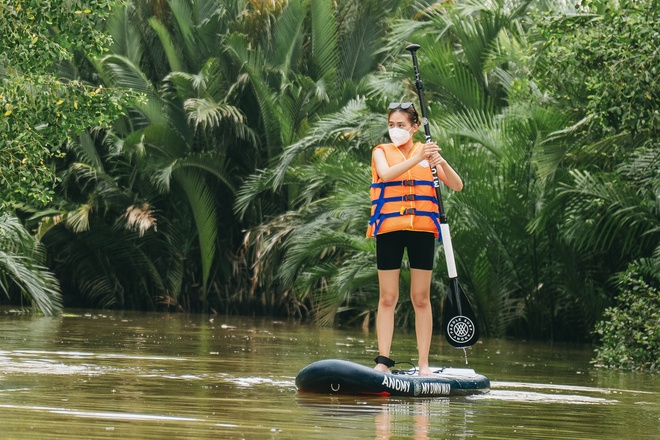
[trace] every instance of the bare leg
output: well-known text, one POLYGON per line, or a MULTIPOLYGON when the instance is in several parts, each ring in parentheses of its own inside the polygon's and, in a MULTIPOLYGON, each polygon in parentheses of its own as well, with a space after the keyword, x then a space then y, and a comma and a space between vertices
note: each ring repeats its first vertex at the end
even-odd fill
POLYGON ((432 274, 430 270, 411 269, 411 299, 415 312, 415 325, 419 358, 419 375, 424 376, 433 375, 429 367, 429 357, 433 328, 432 310, 430 300, 430 285, 432 274))
MULTIPOLYGON (((379 355, 389 357, 390 353, 394 327, 394 314, 399 295, 399 276, 400 270, 378 270, 379 286, 379 298, 378 311, 376 319, 376 326, 378 342, 379 355)), ((382 364, 377 364, 375 368, 380 371, 389 372, 389 368, 382 364)))

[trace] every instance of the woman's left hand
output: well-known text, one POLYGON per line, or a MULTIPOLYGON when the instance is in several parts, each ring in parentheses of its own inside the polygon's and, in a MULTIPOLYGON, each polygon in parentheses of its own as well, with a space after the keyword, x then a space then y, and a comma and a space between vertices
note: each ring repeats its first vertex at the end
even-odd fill
POLYGON ((438 153, 436 152, 426 157, 430 166, 435 167, 439 166, 446 162, 446 160, 438 153))

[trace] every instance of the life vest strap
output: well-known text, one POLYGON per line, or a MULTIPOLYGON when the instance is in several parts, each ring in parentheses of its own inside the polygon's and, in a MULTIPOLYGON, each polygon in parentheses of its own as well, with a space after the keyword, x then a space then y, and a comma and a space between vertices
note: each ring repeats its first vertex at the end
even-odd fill
POLYGON ((382 189, 386 187, 399 186, 421 186, 419 185, 435 186, 433 181, 423 180, 418 180, 411 179, 407 180, 394 181, 382 182, 376 182, 371 184, 371 188, 380 188, 382 189))
POLYGON ((430 201, 438 205, 437 198, 434 196, 429 196, 409 194, 402 196, 391 197, 387 197, 380 199, 376 200, 372 200, 372 205, 377 205, 383 203, 403 201, 430 201))
POLYGON ((377 223, 376 224, 373 235, 376 236, 384 220, 388 218, 398 217, 405 215, 427 216, 432 219, 439 233, 438 237, 438 241, 441 242, 442 240, 442 235, 440 232, 441 228, 440 227, 439 213, 432 211, 420 211, 413 208, 408 208, 400 210, 402 211, 389 213, 381 214, 377 217, 375 215, 371 217, 369 224, 377 223))

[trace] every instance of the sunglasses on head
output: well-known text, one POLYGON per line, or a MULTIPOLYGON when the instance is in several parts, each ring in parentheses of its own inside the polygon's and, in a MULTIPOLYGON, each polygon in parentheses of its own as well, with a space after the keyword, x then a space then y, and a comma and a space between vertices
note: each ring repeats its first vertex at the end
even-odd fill
POLYGON ((389 109, 391 110, 396 109, 400 109, 398 108, 405 110, 411 107, 414 109, 414 106, 412 102, 401 102, 403 103, 397 102, 393 102, 389 104, 389 109))

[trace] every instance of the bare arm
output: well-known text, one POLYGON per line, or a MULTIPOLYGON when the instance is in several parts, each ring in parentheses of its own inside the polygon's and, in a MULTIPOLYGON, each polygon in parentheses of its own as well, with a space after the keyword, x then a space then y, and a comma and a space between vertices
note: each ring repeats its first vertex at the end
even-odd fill
POLYGON ((450 188, 455 191, 461 191, 463 186, 461 178, 455 171, 439 153, 440 149, 434 142, 424 145, 420 152, 412 156, 403 162, 392 166, 389 165, 386 159, 385 154, 380 148, 374 150, 373 155, 376 171, 381 179, 386 182, 391 181, 412 168, 422 160, 427 159, 430 165, 436 167, 438 178, 450 188))
POLYGON ((436 166, 436 170, 439 178, 446 186, 453 190, 458 192, 462 190, 463 186, 463 183, 461 178, 442 156, 440 154, 436 154, 436 156, 429 160, 432 166, 436 166))
POLYGON ((386 182, 391 181, 412 168, 420 162, 428 157, 433 153, 439 152, 440 150, 435 143, 424 144, 424 146, 419 152, 404 161, 396 165, 390 166, 386 159, 384 151, 382 149, 378 148, 374 150, 373 155, 376 171, 381 179, 386 182))

